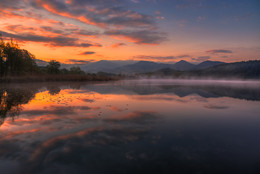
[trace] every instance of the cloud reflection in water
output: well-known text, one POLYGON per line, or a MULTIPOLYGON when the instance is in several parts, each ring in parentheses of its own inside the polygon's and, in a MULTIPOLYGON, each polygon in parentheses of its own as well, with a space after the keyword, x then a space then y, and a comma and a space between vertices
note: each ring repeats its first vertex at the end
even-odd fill
POLYGON ((170 173, 174 172, 187 173, 193 171, 205 173, 232 172, 244 172, 251 173, 259 168, 256 163, 260 161, 259 152, 260 141, 254 138, 260 130, 259 106, 259 98, 250 94, 254 95, 258 92, 254 89, 223 87, 201 87, 173 85, 151 86, 145 91, 146 86, 107 83, 105 84, 79 84, 75 90, 66 84, 53 84, 53 88, 47 87, 43 84, 36 87, 15 87, 11 86, 1 89, 1 114, 2 124, 0 128, 0 153, 1 171, 5 173, 104 173, 140 173, 144 172, 155 173, 170 173), (13 112, 19 108, 19 112, 13 112), (227 93, 224 89, 231 91, 227 93))

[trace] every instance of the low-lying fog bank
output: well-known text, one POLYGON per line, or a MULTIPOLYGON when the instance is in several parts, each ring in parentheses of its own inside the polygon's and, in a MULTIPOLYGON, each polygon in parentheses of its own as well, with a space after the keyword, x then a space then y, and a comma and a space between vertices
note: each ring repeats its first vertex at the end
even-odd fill
POLYGON ((127 83, 144 84, 163 85, 161 84, 168 85, 224 85, 242 87, 242 86, 255 87, 260 88, 260 80, 254 80, 234 79, 176 79, 166 78, 162 79, 154 78, 139 78, 141 79, 123 80, 124 83, 127 83))

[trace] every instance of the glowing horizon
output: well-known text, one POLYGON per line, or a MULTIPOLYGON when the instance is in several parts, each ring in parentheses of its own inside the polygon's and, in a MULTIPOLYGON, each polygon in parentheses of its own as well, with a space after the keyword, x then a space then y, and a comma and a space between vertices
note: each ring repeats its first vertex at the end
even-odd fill
POLYGON ((26 49, 36 56, 37 59, 47 61, 54 59, 63 63, 73 63, 73 61, 83 61, 90 62, 102 60, 142 60, 164 62, 176 62, 180 60, 185 60, 191 62, 201 62, 206 60, 230 62, 252 60, 260 60, 260 36, 259 38, 260 25, 258 21, 260 16, 259 9, 259 2, 255 0, 217 1, 191 0, 101 0, 97 1, 67 0, 0 0, 0 32, 6 40, 12 38, 18 42, 21 48, 26 49))

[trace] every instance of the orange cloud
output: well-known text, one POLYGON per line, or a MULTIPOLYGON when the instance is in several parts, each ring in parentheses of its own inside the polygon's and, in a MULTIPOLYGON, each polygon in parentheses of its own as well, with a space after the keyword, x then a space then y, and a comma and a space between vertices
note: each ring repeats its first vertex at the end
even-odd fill
POLYGON ((38 23, 43 23, 43 20, 31 17, 24 16, 17 14, 14 13, 3 9, 1 9, 0 14, 0 18, 4 19, 11 18, 15 18, 22 21, 24 20, 31 21, 38 23))
POLYGON ((114 106, 110 106, 112 107, 109 107, 109 109, 116 112, 120 112, 124 110, 118 108, 114 106))
POLYGON ((116 43, 111 46, 113 48, 116 48, 127 45, 124 43, 116 43))
POLYGON ((86 130, 78 131, 80 132, 64 135, 55 137, 48 140, 42 144, 39 148, 35 150, 35 152, 31 155, 30 160, 34 160, 36 158, 42 153, 44 149, 49 147, 59 141, 68 139, 69 138, 79 136, 83 136, 89 133, 90 133, 103 130, 105 128, 103 127, 96 127, 94 128, 90 128, 86 130))
POLYGON ((67 12, 62 12, 57 9, 50 4, 48 4, 41 0, 37 0, 38 4, 39 5, 40 5, 46 9, 48 11, 54 14, 61 15, 59 16, 67 17, 69 18, 78 20, 84 23, 97 26, 101 27, 105 27, 105 24, 103 23, 98 23, 93 21, 89 19, 84 16, 76 16, 71 14, 67 12))

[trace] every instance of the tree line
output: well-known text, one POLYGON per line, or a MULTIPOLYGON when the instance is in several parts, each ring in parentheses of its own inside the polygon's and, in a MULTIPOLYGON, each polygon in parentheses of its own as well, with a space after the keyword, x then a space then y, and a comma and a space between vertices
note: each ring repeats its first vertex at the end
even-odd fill
POLYGON ((64 69, 66 68, 61 69, 61 65, 60 62, 53 60, 50 61, 47 66, 38 66, 36 63, 35 56, 28 51, 19 47, 19 45, 12 40, 8 42, 4 41, 0 33, 0 77, 7 76, 21 76, 25 75, 56 74, 86 74, 79 68, 81 67, 72 67, 69 69, 64 69))

